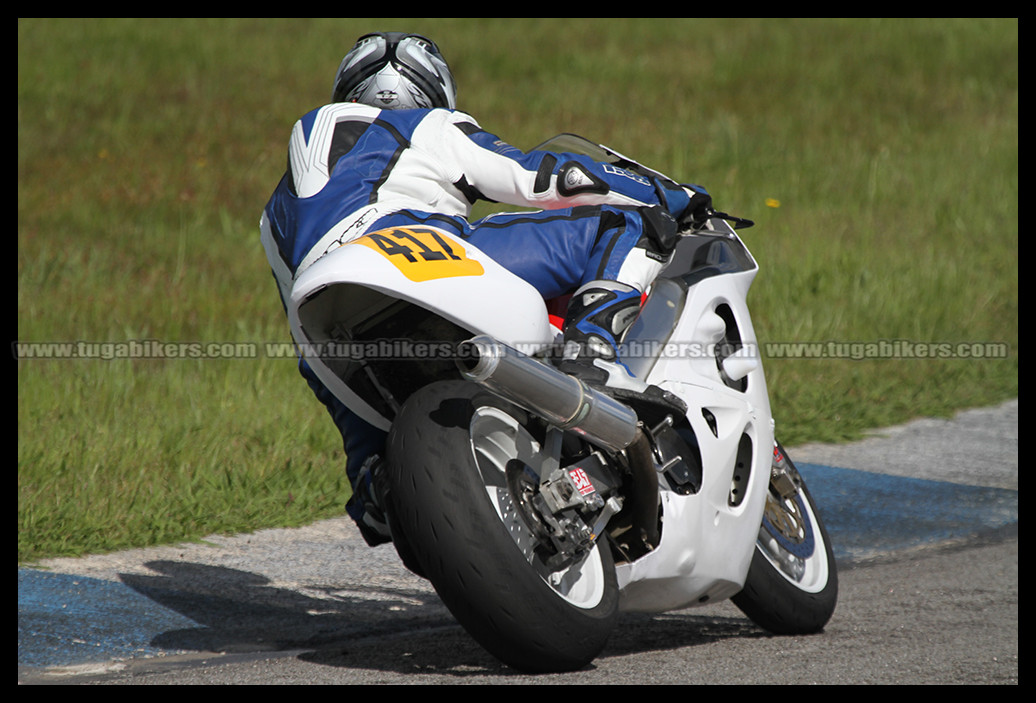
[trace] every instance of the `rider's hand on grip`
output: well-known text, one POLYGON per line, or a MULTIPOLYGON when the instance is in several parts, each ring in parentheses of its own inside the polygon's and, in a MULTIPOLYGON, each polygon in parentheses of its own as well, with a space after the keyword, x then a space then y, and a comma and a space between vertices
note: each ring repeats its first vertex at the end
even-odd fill
POLYGON ((679 219, 682 224, 688 224, 699 225, 709 217, 712 211, 712 199, 708 192, 702 186, 691 184, 683 184, 682 186, 690 198, 690 203, 681 215, 679 219))

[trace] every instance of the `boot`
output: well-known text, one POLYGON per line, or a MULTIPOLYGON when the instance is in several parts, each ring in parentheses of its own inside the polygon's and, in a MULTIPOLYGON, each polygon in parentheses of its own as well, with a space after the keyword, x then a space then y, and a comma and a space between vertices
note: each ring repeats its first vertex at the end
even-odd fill
POLYGON ((346 504, 347 511, 356 523, 365 541, 372 547, 392 541, 381 493, 376 481, 381 468, 381 458, 377 455, 372 455, 363 464, 353 488, 353 495, 346 504))
POLYGON ((633 407, 641 419, 656 423, 668 416, 681 417, 686 413, 687 405, 671 393, 634 377, 619 355, 618 341, 640 313, 641 293, 631 286, 612 281, 598 280, 584 285, 574 294, 569 304, 563 334, 564 345, 563 360, 559 365, 559 369, 633 407))
POLYGON ((619 358, 618 340, 639 314, 641 298, 640 292, 633 287, 615 281, 597 280, 586 284, 577 290, 570 300, 565 322, 563 336, 564 345, 563 360, 559 367, 563 371, 595 385, 605 386, 611 377, 617 373, 632 380, 632 375, 619 358))

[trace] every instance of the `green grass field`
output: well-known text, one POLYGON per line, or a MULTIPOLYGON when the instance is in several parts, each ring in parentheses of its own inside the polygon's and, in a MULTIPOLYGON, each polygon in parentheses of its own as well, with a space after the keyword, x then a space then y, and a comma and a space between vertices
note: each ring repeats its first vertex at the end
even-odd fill
POLYGON ((840 358, 787 358, 788 346, 775 347, 764 361, 781 441, 846 440, 872 428, 1018 396, 1018 25, 1016 20, 656 20, 424 19, 408 20, 22 20, 18 22, 18 320, 14 342, 65 343, 96 358, 18 359, 18 562, 199 538, 207 534, 302 524, 342 513, 348 493, 340 437, 288 358, 270 358, 262 345, 290 339, 256 230, 260 211, 284 169, 288 133, 298 116, 328 100, 337 63, 359 34, 379 28, 424 32, 439 42, 459 82, 460 108, 521 149, 561 131, 575 132, 611 146, 675 177, 708 186, 718 208, 757 220, 743 235, 762 266, 750 298, 763 342, 820 344, 840 358), (884 340, 937 351, 935 358, 855 352, 884 340), (170 343, 168 358, 118 358, 130 342, 170 343), (253 344, 259 353, 219 359, 193 358, 193 350, 216 342, 219 352, 253 344))

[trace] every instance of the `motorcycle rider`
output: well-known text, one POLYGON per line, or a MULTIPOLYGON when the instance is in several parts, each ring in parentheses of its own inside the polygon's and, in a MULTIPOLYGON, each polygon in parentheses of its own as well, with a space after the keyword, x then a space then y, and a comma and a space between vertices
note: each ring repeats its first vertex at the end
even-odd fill
MULTIPOLYGON (((334 80, 332 102, 306 114, 294 124, 289 144, 288 167, 265 208, 260 223, 261 239, 284 303, 296 276, 326 252, 346 241, 379 229, 424 224, 442 228, 465 239, 537 289, 545 300, 572 293, 565 321, 564 337, 570 360, 563 370, 593 378, 598 384, 624 374, 615 342, 637 315, 643 291, 657 275, 675 247, 677 222, 700 216, 712 203, 705 189, 644 176, 576 154, 519 150, 482 128, 472 116, 457 110, 455 80, 435 43, 419 34, 381 31, 361 36, 341 62, 334 80), (472 222, 467 219, 473 204, 482 199, 538 209, 534 212, 500 213, 472 222)), ((372 480, 386 435, 353 414, 322 384, 303 358, 299 370, 328 411, 343 437, 347 475, 354 489, 346 508, 370 546, 391 540, 372 480)))

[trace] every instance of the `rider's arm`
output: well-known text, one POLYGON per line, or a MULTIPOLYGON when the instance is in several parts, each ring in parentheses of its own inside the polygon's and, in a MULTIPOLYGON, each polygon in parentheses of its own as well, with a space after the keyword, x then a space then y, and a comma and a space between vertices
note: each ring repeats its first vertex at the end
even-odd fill
POLYGON ((676 183, 660 178, 648 178, 616 166, 595 161, 585 155, 539 151, 523 152, 482 129, 472 117, 460 112, 442 112, 444 124, 424 123, 414 135, 414 142, 436 151, 438 160, 454 170, 446 175, 454 183, 460 182, 486 199, 516 205, 547 209, 584 205, 610 204, 619 205, 663 205, 679 220, 691 204, 692 192, 676 183), (426 138, 419 138, 422 127, 428 127, 426 138))

